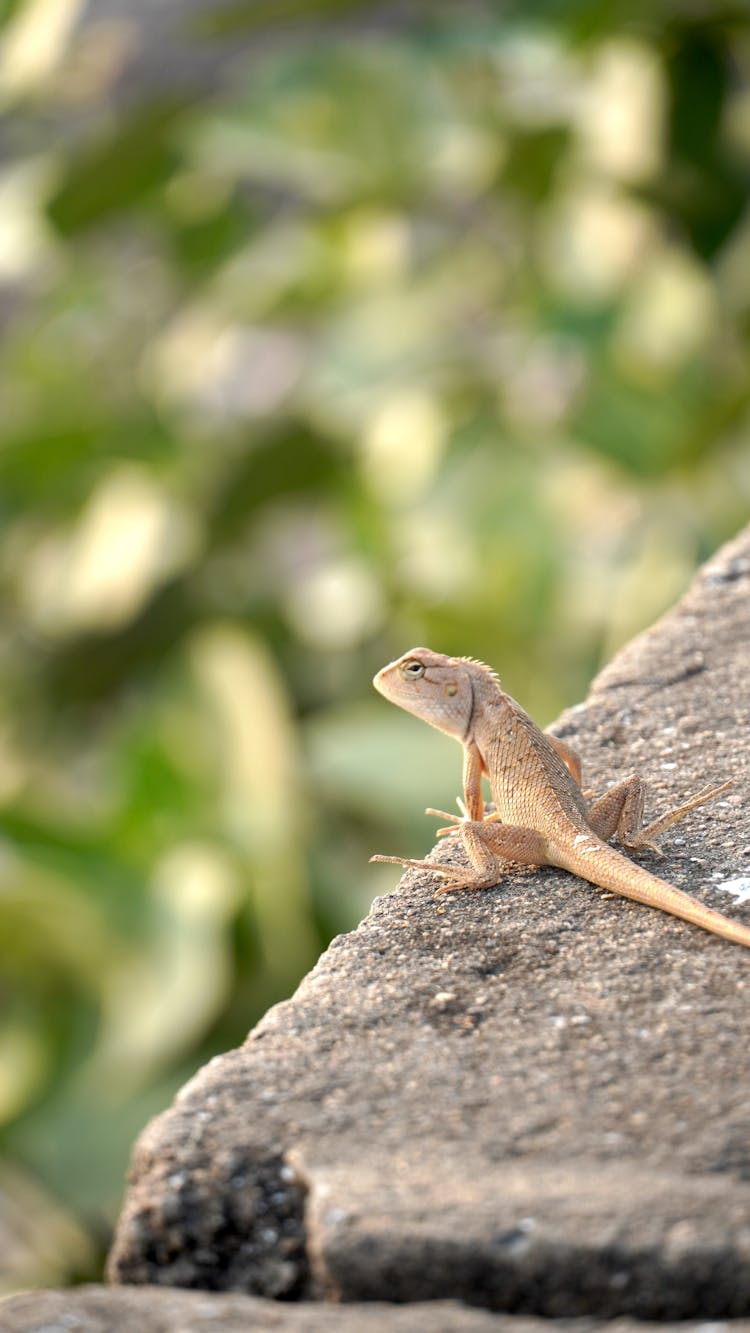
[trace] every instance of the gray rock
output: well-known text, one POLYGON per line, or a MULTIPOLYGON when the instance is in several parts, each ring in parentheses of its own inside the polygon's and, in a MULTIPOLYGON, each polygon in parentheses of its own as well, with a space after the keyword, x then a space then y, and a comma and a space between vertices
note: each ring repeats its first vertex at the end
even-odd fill
MULTIPOLYGON (((378 1302, 363 1304, 281 1303, 247 1295, 206 1293, 156 1287, 136 1288, 90 1286, 71 1290, 32 1292, 0 1301, 0 1330, 4 1333, 131 1333, 134 1328, 140 1333, 250 1333, 254 1330, 274 1330, 278 1333, 550 1333, 548 1320, 493 1314, 448 1301, 420 1303, 401 1306, 378 1302)), ((620 1318, 607 1324, 591 1321, 557 1321, 554 1333, 656 1333, 657 1326, 620 1318)), ((680 1333, 746 1333, 750 1322, 740 1320, 718 1325, 680 1324, 680 1333)))
MULTIPOLYGON (((162 1288, 108 1288, 92 1286, 72 1290, 32 1292, 0 1302, 0 1333, 131 1333, 135 1328, 140 1333, 249 1333, 253 1330, 274 1330, 278 1333, 491 1333, 505 1333, 547 1333, 542 1320, 495 1316, 448 1301, 402 1307, 380 1303, 339 1306, 316 1303, 282 1303, 245 1295, 230 1295, 162 1288)), ((635 1324, 623 1325, 612 1333, 636 1333, 635 1324)), ((740 1324, 732 1325, 732 1333, 740 1333, 740 1324)))
MULTIPOLYGON (((560 870, 512 870, 494 891, 436 896, 429 872, 408 873, 392 896, 376 901, 359 930, 335 941, 291 999, 270 1011, 241 1048, 209 1063, 141 1137, 110 1261, 113 1281, 241 1290, 271 1296, 410 1301, 453 1298, 493 1309, 549 1316, 727 1319, 750 1312, 750 952, 651 909, 605 894, 560 870)), ((708 783, 736 776, 736 788, 671 831, 662 861, 649 853, 638 858, 683 889, 746 922, 750 913, 719 885, 750 876, 747 782, 750 720, 750 529, 708 563, 679 607, 627 648, 599 677, 586 704, 565 714, 558 728, 584 754, 586 783, 598 788, 637 768, 651 780, 654 811, 708 783)), ((414 773, 415 802, 429 803, 429 777, 414 773)))

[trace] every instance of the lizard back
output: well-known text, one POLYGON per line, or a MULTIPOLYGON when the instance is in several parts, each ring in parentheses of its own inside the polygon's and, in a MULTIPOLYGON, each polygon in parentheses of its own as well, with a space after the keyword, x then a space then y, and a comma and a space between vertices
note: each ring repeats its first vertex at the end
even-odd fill
POLYGON ((572 827, 577 831, 588 830, 586 801, 578 784, 545 735, 517 702, 498 687, 495 704, 483 712, 482 720, 475 728, 474 735, 483 760, 497 813, 504 822, 537 829, 546 836, 559 837, 572 827))

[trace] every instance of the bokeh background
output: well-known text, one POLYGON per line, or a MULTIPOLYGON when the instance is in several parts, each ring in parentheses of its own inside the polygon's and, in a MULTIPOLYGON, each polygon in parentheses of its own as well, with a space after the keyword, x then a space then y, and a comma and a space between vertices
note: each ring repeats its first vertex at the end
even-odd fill
POLYGON ((369 688, 374 670, 416 642, 487 659, 542 724, 582 696, 601 662, 676 599, 697 564, 747 520, 750 497, 750 12, 746 3, 673 0, 434 5, 170 0, 1 0, 0 29, 0 590, 0 1289, 88 1278, 100 1271, 133 1136, 202 1061, 242 1039, 263 1009, 288 994, 333 933, 352 926, 398 872, 366 864, 372 851, 420 854, 433 840, 422 806, 452 804, 461 771, 456 746, 380 701, 369 688))

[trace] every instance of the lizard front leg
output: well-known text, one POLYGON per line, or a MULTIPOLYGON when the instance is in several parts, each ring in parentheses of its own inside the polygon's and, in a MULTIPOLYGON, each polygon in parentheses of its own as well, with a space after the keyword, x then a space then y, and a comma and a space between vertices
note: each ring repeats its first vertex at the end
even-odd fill
POLYGON ((468 741, 463 744, 463 798, 457 798, 460 815, 456 815, 430 807, 425 810, 426 814, 443 818, 449 821, 449 826, 437 830, 437 836, 442 837, 452 834, 467 821, 480 824, 488 820, 493 821, 497 819, 497 814, 485 815, 485 806, 481 782, 484 765, 478 748, 474 742, 468 741))
POLYGON ((714 788, 704 788, 679 806, 672 809, 643 827, 643 815, 646 786, 638 775, 632 775, 617 783, 592 804, 588 812, 588 821, 591 829, 605 842, 616 834, 621 844, 628 849, 647 847, 661 855, 661 850, 653 840, 656 836, 672 826, 687 813, 713 799, 733 784, 732 779, 714 788))
POLYGON ((451 828, 444 832, 452 832, 459 828, 467 856, 471 864, 470 868, 455 866, 438 865, 422 860, 380 855, 373 856, 369 860, 397 864, 407 867, 427 870, 450 881, 444 888, 449 889, 463 887, 483 888, 488 887, 497 882, 497 858, 489 851, 477 832, 481 825, 484 815, 484 804, 481 785, 482 769, 482 760, 477 746, 469 740, 464 747, 464 764, 463 777, 464 799, 460 803, 462 815, 455 817, 439 811, 440 815, 452 821, 451 828))
POLYGON ((463 802, 467 820, 480 823, 484 820, 484 802, 481 783, 483 768, 483 764, 479 750, 474 741, 469 741, 464 744, 463 781, 463 802))

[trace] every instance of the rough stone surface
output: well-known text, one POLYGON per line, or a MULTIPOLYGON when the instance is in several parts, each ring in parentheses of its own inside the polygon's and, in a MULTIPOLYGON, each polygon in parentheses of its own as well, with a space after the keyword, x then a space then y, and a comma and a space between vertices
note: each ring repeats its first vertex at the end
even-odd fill
MULTIPOLYGON (((549 1322, 537 1318, 496 1315, 447 1301, 400 1306, 378 1302, 341 1306, 317 1303, 282 1303, 245 1295, 229 1295, 161 1288, 108 1288, 93 1286, 69 1290, 28 1293, 0 1302, 0 1333, 130 1333, 137 1329, 139 1333, 250 1333, 254 1330, 274 1330, 278 1333, 550 1333, 549 1322)), ((553 1326, 557 1333, 655 1333, 656 1326, 622 1318, 606 1324, 592 1321, 560 1321, 553 1326)), ((735 1321, 710 1328, 711 1333, 750 1333, 750 1321, 735 1321)), ((681 1324, 679 1333, 708 1333, 705 1325, 681 1324)))
MULTIPOLYGON (((546 868, 511 872, 493 891, 436 896, 430 873, 410 872, 351 935, 337 939, 291 999, 270 1011, 239 1050, 210 1062, 141 1136, 110 1262, 112 1280, 342 1299, 416 1301, 451 1297, 490 1309, 557 1317, 726 1318, 750 1313, 750 952, 651 909, 605 894, 564 872, 546 868)), ((718 886, 750 875, 750 814, 747 801, 750 728, 750 530, 708 563, 676 609, 627 648, 597 679, 587 703, 566 713, 557 729, 584 754, 585 782, 598 790, 636 768, 650 779, 654 812, 706 784, 735 776, 735 788, 673 830, 661 861, 650 853, 638 858, 675 884, 736 918, 750 921, 750 911, 718 886)), ((415 772, 415 801, 429 803, 429 779, 415 772)))
MULTIPOLYGON (((140 1333, 249 1333, 253 1330, 274 1330, 278 1333, 491 1333, 545 1333, 546 1326, 542 1320, 497 1316, 448 1301, 406 1306, 379 1303, 339 1306, 317 1303, 282 1303, 246 1295, 230 1295, 162 1288, 108 1288, 93 1286, 73 1290, 34 1292, 0 1301, 0 1333, 140 1333)), ((608 1327, 611 1333, 635 1333, 635 1324, 626 1320, 608 1327)), ((745 1333, 750 1324, 733 1323, 731 1333, 745 1333)))

